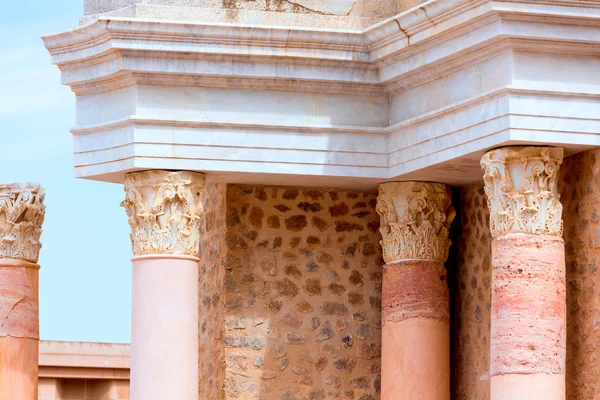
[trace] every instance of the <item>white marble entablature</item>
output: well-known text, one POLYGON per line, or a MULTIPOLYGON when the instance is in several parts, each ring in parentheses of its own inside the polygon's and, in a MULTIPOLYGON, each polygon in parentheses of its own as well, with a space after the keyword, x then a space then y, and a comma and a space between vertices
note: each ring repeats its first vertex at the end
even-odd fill
POLYGON ((208 178, 244 183, 315 184, 329 186, 373 187, 388 180, 427 180, 459 185, 481 180, 480 157, 489 148, 519 144, 549 144, 563 146, 567 155, 600 145, 599 109, 600 105, 600 3, 579 1, 538 1, 451 0, 430 2, 363 30, 196 23, 109 17, 72 31, 43 38, 55 64, 61 69, 63 83, 69 85, 77 95, 77 122, 74 128, 76 176, 121 183, 128 172, 146 169, 192 170, 206 172, 208 178))

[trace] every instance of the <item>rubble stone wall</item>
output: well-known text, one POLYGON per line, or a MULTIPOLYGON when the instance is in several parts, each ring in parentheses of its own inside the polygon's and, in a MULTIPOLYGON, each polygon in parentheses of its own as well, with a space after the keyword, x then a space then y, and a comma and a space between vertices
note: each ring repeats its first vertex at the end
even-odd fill
POLYGON ((483 188, 483 183, 466 186, 460 190, 460 224, 456 233, 453 237, 453 255, 447 264, 451 292, 452 366, 452 398, 458 400, 489 400, 489 379, 490 351, 489 347, 491 304, 491 238, 489 226, 489 213, 483 188))
POLYGON ((567 278, 567 398, 575 400, 580 399, 600 399, 600 371, 598 367, 600 356, 600 274, 598 270, 600 263, 600 150, 590 150, 567 158, 560 169, 559 191, 563 208, 565 251, 567 278))
POLYGON ((226 231, 225 229, 226 185, 209 183, 202 193, 202 203, 204 208, 200 248, 199 279, 199 399, 207 399, 218 400, 222 399, 222 389, 225 375, 223 338, 224 332, 223 290, 224 272, 223 266, 227 252, 227 248, 225 244, 226 231))
POLYGON ((336 398, 344 399, 373 400, 380 398, 381 308, 382 260, 379 243, 379 218, 375 211, 377 192, 370 192, 231 185, 227 187, 226 237, 227 254, 224 263, 225 354, 226 372, 224 391, 226 399, 313 400, 336 398))

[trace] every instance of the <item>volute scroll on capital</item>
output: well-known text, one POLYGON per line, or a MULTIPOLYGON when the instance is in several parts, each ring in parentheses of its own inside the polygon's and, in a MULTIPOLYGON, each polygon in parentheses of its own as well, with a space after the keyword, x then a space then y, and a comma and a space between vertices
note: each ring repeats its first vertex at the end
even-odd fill
POLYGON ((518 233, 561 236, 563 232, 562 209, 558 192, 558 172, 563 159, 564 148, 554 147, 535 147, 513 146, 489 151, 481 158, 481 165, 484 170, 484 187, 490 212, 490 227, 492 238, 510 233, 518 233))
POLYGON ((385 263, 409 259, 420 259, 437 260, 443 262, 447 260, 451 242, 449 238, 449 228, 456 214, 455 209, 451 206, 452 198, 450 188, 444 184, 425 182, 391 182, 380 185, 376 210, 380 216, 382 240, 381 244, 385 263))
POLYGON ((24 182, 25 183, 0 184, 0 258, 12 258, 37 263, 42 245, 40 241, 45 214, 45 207, 43 203, 45 196, 45 191, 38 183, 24 182))
POLYGON ((200 226, 203 213, 203 206, 200 196, 205 187, 205 179, 204 174, 184 171, 176 172, 156 170, 129 173, 126 177, 124 187, 127 196, 120 206, 125 208, 131 230, 130 236, 134 255, 178 254, 197 257, 199 252, 200 236, 200 226))

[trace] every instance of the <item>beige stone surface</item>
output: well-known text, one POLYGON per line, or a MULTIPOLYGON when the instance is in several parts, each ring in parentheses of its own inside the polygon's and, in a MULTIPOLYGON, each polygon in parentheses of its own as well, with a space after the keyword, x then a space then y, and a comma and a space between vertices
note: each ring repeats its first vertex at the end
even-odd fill
MULTIPOLYGON (((46 341, 42 340, 39 344, 39 352, 40 356, 39 361, 41 369, 40 374, 48 376, 44 371, 49 368, 79 368, 83 371, 88 371, 91 375, 77 375, 82 378, 92 379, 100 377, 102 375, 93 375, 101 369, 110 370, 124 370, 128 371, 130 367, 130 344, 108 343, 82 342, 46 341)), ((58 375, 54 377, 61 377, 64 375, 58 375)), ((128 374, 124 376, 128 378, 128 374)))
POLYGON ((130 400, 129 389, 130 348, 129 344, 73 342, 49 341, 39 341, 39 400, 130 400))
POLYGON ((489 378, 490 356, 491 269, 491 238, 489 224, 489 213, 482 183, 468 186, 460 190, 460 218, 459 231, 454 233, 456 253, 451 257, 447 264, 451 294, 452 324, 452 398, 459 400, 488 400, 490 393, 489 378))
POLYGON ((204 207, 204 212, 201 224, 201 235, 199 257, 199 295, 198 299, 199 315, 199 399, 221 399, 223 395, 223 386, 225 374, 223 341, 225 328, 224 293, 224 282, 227 247, 225 243, 226 231, 225 221, 226 205, 226 185, 222 184, 208 183, 206 187, 201 193, 201 201, 204 207))
POLYGON ((229 186, 227 190, 227 256, 224 263, 225 279, 225 399, 322 399, 333 398, 371 400, 379 398, 380 389, 382 260, 379 245, 379 220, 375 210, 377 193, 304 188, 229 186))
POLYGON ((131 16, 141 18, 158 18, 174 20, 193 20, 198 21, 273 25, 301 25, 314 27, 363 28, 393 16, 423 2, 422 0, 255 0, 251 1, 247 0, 84 0, 84 15, 82 19, 84 23, 99 15, 131 16))
POLYGON ((600 332, 598 325, 600 318, 600 275, 598 271, 598 260, 600 260, 600 166, 600 150, 591 150, 584 153, 566 158, 560 173, 559 191, 564 208, 564 233, 567 277, 567 357, 566 366, 567 380, 566 387, 568 399, 596 399, 600 397, 600 372, 597 367, 600 356, 600 332))

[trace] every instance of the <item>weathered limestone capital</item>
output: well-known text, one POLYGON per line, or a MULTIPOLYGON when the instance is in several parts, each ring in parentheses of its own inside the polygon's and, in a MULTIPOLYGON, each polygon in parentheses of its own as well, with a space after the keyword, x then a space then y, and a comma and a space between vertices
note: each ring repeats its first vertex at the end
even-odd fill
POLYGON ((37 263, 42 245, 40 239, 45 213, 45 206, 43 202, 45 195, 44 189, 37 183, 24 182, 26 183, 0 184, 0 258, 12 258, 37 263))
POLYGON ((203 206, 200 200, 200 195, 205 186, 205 179, 204 174, 184 171, 176 172, 157 170, 130 173, 126 176, 124 186, 127 198, 120 204, 126 210, 131 231, 132 248, 134 255, 177 254, 197 257, 199 252, 200 230, 200 223, 203 211, 203 206))
POLYGON ((449 239, 449 228, 456 214, 454 209, 451 205, 451 192, 448 186, 439 183, 417 182, 392 182, 379 185, 379 194, 376 209, 381 218, 381 227, 383 256, 386 263, 409 259, 422 259, 446 261, 451 243, 449 239))
POLYGON ((490 215, 490 226, 492 237, 496 237, 510 233, 522 233, 544 235, 562 236, 563 229, 562 214, 562 207, 557 187, 558 169, 563 160, 563 148, 555 147, 529 147, 515 146, 497 149, 488 152, 482 157, 481 165, 484 170, 484 181, 490 215))

